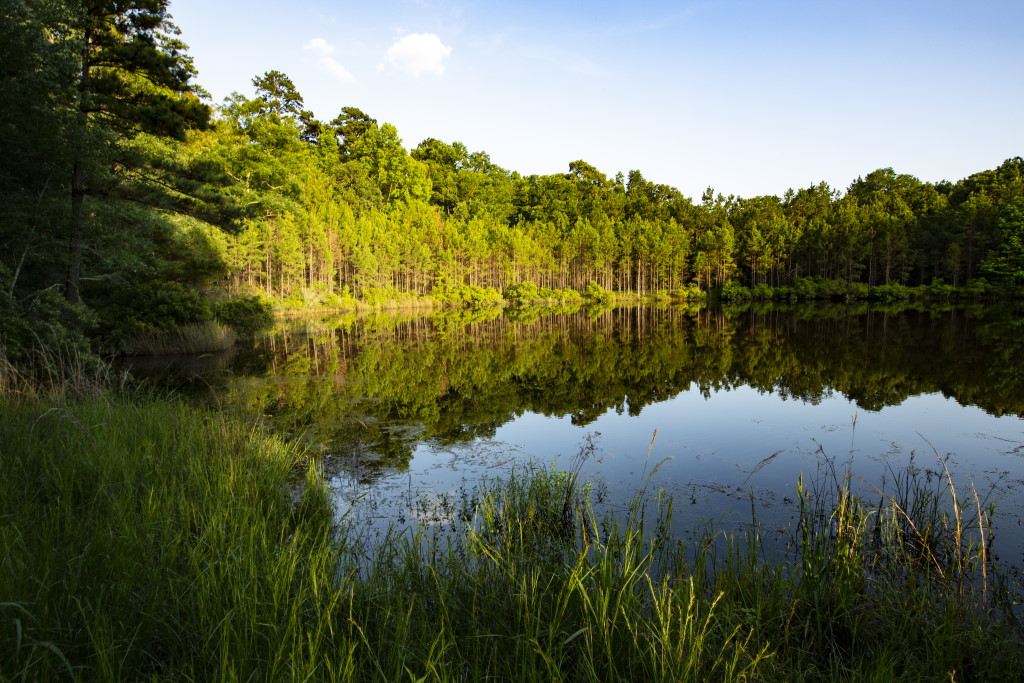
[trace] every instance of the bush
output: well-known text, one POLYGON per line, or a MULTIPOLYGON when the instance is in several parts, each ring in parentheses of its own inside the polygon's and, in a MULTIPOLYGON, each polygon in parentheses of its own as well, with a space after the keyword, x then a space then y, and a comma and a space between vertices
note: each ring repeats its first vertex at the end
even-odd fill
POLYGON ((371 306, 377 307, 381 307, 394 303, 403 298, 402 293, 392 287, 368 287, 363 288, 362 295, 363 302, 371 306))
POLYGON ((66 353, 89 359, 93 359, 88 334, 96 327, 96 315, 82 304, 70 305, 55 287, 37 293, 21 306, 6 289, 0 290, 0 347, 11 361, 22 361, 35 349, 66 353))
POLYGON ((516 305, 525 305, 539 298, 539 288, 535 283, 528 281, 512 285, 506 288, 503 293, 504 299, 516 305))
POLYGON ((751 297, 751 293, 749 289, 735 281, 729 280, 722 288, 720 295, 721 299, 727 301, 737 301, 735 302, 749 301, 751 297))
POLYGON ((125 281, 111 287, 109 304, 104 311, 106 325, 116 337, 122 338, 143 334, 170 330, 184 325, 211 321, 213 316, 211 301, 193 288, 180 282, 160 281, 142 283, 125 281))
POLYGON ((610 291, 605 289, 594 281, 590 281, 587 285, 583 293, 583 297, 588 300, 604 304, 610 304, 614 298, 614 294, 610 291))
POLYGON ((850 282, 848 284, 847 295, 850 300, 866 300, 870 294, 870 288, 866 283, 860 282, 850 282))
POLYGON ((578 291, 571 288, 558 289, 556 288, 540 288, 538 294, 540 299, 547 301, 570 302, 576 302, 582 300, 582 296, 578 291))
POLYGON ((962 289, 963 293, 968 296, 975 297, 985 296, 993 292, 994 287, 983 277, 969 279, 962 289))
POLYGON ((942 278, 934 278, 930 284, 924 288, 930 298, 946 300, 950 298, 955 293, 955 288, 951 285, 946 284, 942 278))
POLYGON ((241 295, 217 303, 214 310, 214 316, 218 321, 231 327, 240 335, 250 335, 270 327, 273 323, 272 306, 256 295, 241 295))
POLYGON ((449 300, 463 303, 472 308, 480 307, 501 305, 503 299, 501 294, 494 288, 463 284, 456 288, 449 296, 449 300))
POLYGON ((694 283, 690 283, 690 284, 676 288, 670 292, 670 298, 678 300, 694 300, 706 298, 706 292, 700 289, 699 286, 694 283))
POLYGON ((870 290, 869 299, 886 302, 903 301, 907 300, 911 297, 912 291, 910 288, 898 283, 890 283, 874 287, 870 290))
POLYGON ((799 300, 806 300, 818 298, 819 290, 817 283, 813 278, 807 277, 801 277, 794 281, 790 288, 791 294, 791 298, 795 298, 799 300))

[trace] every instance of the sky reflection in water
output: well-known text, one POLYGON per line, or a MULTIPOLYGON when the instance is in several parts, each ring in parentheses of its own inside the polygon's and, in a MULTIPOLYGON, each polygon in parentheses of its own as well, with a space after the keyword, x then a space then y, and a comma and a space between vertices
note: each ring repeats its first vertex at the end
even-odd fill
POLYGON ((976 305, 915 308, 758 305, 721 311, 676 307, 553 312, 488 310, 344 317, 289 325, 237 353, 196 364, 155 360, 148 371, 173 375, 212 399, 213 406, 309 443, 322 457, 341 515, 368 523, 374 532, 418 519, 442 526, 479 483, 530 466, 569 467, 583 446, 594 444, 584 469, 600 511, 623 506, 641 486, 651 495, 663 488, 674 500, 673 532, 686 540, 702 532, 707 522, 722 530, 749 528, 753 509, 763 529, 783 540, 796 510, 796 483, 801 472, 807 485, 850 470, 861 493, 871 501, 911 464, 937 485, 944 457, 963 497, 973 484, 984 501, 995 503, 996 552, 1005 560, 1024 566, 1024 317, 1019 310, 976 305))
MULTIPOLYGON (((945 457, 956 482, 967 494, 972 481, 981 496, 996 503, 996 528, 1003 559, 1024 564, 1024 526, 1024 422, 1013 410, 1020 398, 1012 391, 1005 405, 989 406, 989 412, 934 391, 907 392, 879 410, 867 410, 828 385, 819 392, 754 387, 744 382, 740 361, 735 361, 717 390, 694 382, 664 400, 639 399, 633 411, 629 394, 608 399, 606 408, 582 406, 575 412, 516 410, 510 420, 469 439, 452 439, 427 425, 402 466, 368 468, 337 448, 328 459, 328 471, 342 511, 358 498, 354 514, 380 526, 417 518, 443 524, 453 504, 483 478, 494 479, 531 463, 568 467, 590 436, 595 447, 584 468, 603 510, 629 499, 641 485, 650 493, 662 488, 674 497, 674 533, 691 539, 709 522, 720 528, 745 528, 751 521, 751 497, 763 528, 782 539, 796 509, 796 481, 801 472, 806 482, 850 468, 861 491, 870 499, 877 499, 875 486, 891 487, 893 476, 912 464, 934 480, 942 470, 935 454, 945 457), (656 429, 658 433, 648 457, 648 448, 656 429), (659 463, 655 476, 646 476, 659 463)), ((974 375, 980 387, 969 383, 954 390, 993 401, 991 370, 998 362, 973 321, 970 334, 962 337, 973 353, 947 348, 948 355, 930 359, 945 366, 935 379, 909 373, 894 380, 897 385, 952 383, 974 375), (971 365, 957 366, 958 355, 971 365)), ((914 341, 918 324, 898 317, 887 321, 887 344, 898 341, 897 328, 914 341)), ((793 335, 769 327, 779 337, 771 342, 804 359, 808 354, 793 335)), ((749 329, 743 324, 729 334, 731 350, 708 353, 738 357, 749 329)), ((953 338, 964 331, 931 330, 930 339, 953 338)), ((688 363, 704 361, 695 347, 681 350, 688 363)), ((512 375, 517 386, 534 383, 536 374, 512 375)), ((852 391, 872 395, 870 378, 852 391)), ((884 368, 870 371, 889 377, 884 368)), ((916 354, 912 346, 899 353, 916 354)))

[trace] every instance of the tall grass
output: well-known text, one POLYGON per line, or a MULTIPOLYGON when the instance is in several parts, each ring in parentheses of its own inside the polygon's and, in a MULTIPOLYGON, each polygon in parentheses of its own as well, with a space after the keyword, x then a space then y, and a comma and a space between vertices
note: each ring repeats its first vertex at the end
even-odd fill
POLYGON ((60 401, 9 393, 0 398, 0 548, 0 679, 5 680, 494 680, 1015 680, 1024 662, 1020 639, 984 543, 969 530, 989 519, 975 498, 909 475, 869 505, 844 476, 800 489, 803 506, 794 530, 792 559, 763 556, 756 527, 744 537, 712 535, 690 546, 671 538, 671 499, 641 495, 620 518, 596 516, 577 470, 533 469, 475 487, 446 526, 420 525, 373 540, 334 518, 322 474, 297 448, 254 427, 169 402, 137 397, 131 402, 112 394, 60 401), (306 472, 301 495, 293 488, 295 470, 306 472))
POLYGON ((217 322, 205 322, 185 325, 167 331, 157 332, 136 336, 127 342, 129 355, 164 355, 208 353, 230 349, 236 343, 237 335, 231 327, 217 322))
POLYGON ((85 354, 75 346, 58 346, 50 347, 39 345, 24 354, 17 365, 9 360, 4 349, 0 345, 0 398, 17 401, 30 399, 56 401, 87 397, 100 397, 108 395, 111 389, 122 390, 128 385, 128 375, 116 373, 109 365, 96 356, 85 354))

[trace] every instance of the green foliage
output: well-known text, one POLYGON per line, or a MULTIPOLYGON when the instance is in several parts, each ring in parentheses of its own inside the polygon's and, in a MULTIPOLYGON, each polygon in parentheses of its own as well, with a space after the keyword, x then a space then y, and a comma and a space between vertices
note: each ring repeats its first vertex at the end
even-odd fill
POLYGON ((719 295, 722 300, 736 302, 749 301, 752 296, 751 290, 741 285, 734 280, 730 280, 723 286, 719 295))
POLYGON ((535 283, 531 282, 522 282, 507 287, 503 293, 503 297, 508 301, 514 304, 523 305, 535 301, 539 299, 539 289, 535 283))
POLYGON ((885 302, 904 301, 910 299, 912 295, 912 290, 905 286, 895 283, 891 283, 886 285, 882 285, 871 288, 869 295, 869 299, 885 302))
POLYGON ((217 320, 232 327, 238 334, 248 336, 267 329, 273 324, 273 309, 271 304, 255 295, 241 295, 214 303, 213 315, 217 320))
POLYGON ((983 277, 970 279, 963 288, 964 293, 968 296, 973 297, 979 297, 989 295, 994 291, 994 287, 983 277))
POLYGON ((502 294, 505 300, 517 306, 546 306, 575 303, 581 300, 582 296, 579 292, 571 288, 559 289, 543 287, 539 287, 533 282, 527 281, 508 286, 502 294))
POLYGON ((752 300, 763 301, 771 300, 775 295, 776 289, 762 282, 754 286, 750 291, 752 300))
POLYGON ((924 288, 928 297, 938 300, 949 300, 957 290, 952 285, 948 284, 941 278, 934 278, 931 283, 924 288))
POLYGON ((707 292, 699 288, 694 282, 684 287, 680 287, 675 289, 670 292, 670 298, 683 301, 698 301, 707 298, 707 292))
POLYGON ((1010 285, 1024 285, 1024 197, 1018 197, 1004 207, 996 223, 995 246, 980 267, 983 272, 1010 285))
POLYGON ((495 306, 501 306, 503 302, 502 294, 492 287, 482 287, 466 284, 461 284, 454 287, 435 287, 431 293, 432 297, 442 302, 463 305, 473 308, 495 306))
MULTIPOLYGON (((97 320, 92 311, 80 304, 69 304, 56 288, 40 291, 28 301, 18 302, 4 290, 0 290, 0 350, 12 361, 21 362, 29 359, 34 349, 48 349, 59 354, 72 354, 78 357, 90 358, 91 348, 88 337, 97 325, 97 320)), ((0 264, 0 277, 4 267, 0 264)))
POLYGON ((140 283, 119 282, 111 283, 107 292, 108 298, 101 318, 107 343, 119 348, 130 338, 170 331, 178 327, 211 321, 213 317, 213 307, 211 301, 193 288, 181 283, 160 280, 140 283))
POLYGON ((212 318, 211 303, 198 292, 184 284, 173 282, 159 282, 144 285, 133 289, 133 299, 132 317, 143 325, 161 329, 166 329, 190 323, 206 321, 212 318))
POLYGON ((847 301, 860 300, 866 300, 870 294, 870 288, 866 283, 860 282, 846 282, 847 290, 847 301))
POLYGON ((610 291, 606 290, 594 281, 589 281, 583 292, 584 299, 601 304, 608 304, 612 302, 614 298, 614 294, 610 291))

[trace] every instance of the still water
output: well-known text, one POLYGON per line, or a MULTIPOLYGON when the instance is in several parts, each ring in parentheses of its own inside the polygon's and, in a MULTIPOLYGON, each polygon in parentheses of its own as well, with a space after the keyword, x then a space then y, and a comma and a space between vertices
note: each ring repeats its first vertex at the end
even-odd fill
POLYGON ((229 358, 211 359, 221 370, 203 376, 220 408, 305 440, 321 453, 341 513, 378 526, 420 518, 443 525, 454 504, 478 483, 529 465, 569 467, 580 456, 598 506, 620 506, 642 488, 651 493, 661 489, 674 497, 674 532, 684 538, 705 528, 744 528, 755 514, 765 530, 783 536, 796 508, 797 478, 810 483, 850 471, 863 494, 874 498, 910 465, 926 478, 943 477, 942 459, 957 483, 995 505, 996 550, 1006 562, 1024 565, 1024 331, 1019 310, 978 307, 880 309, 865 306, 758 306, 721 310, 652 307, 568 312, 500 311, 341 317, 288 324, 229 358))

